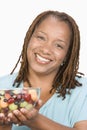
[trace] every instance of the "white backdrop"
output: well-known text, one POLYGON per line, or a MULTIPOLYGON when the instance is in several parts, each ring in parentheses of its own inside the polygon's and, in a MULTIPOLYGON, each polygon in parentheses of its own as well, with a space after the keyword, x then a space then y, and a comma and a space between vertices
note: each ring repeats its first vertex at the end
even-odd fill
MULTIPOLYGON (((22 47, 25 35, 26 32, 33 19, 40 13, 45 10, 56 10, 63 11, 71 15, 76 21, 79 26, 80 31, 81 35, 81 42, 80 61, 80 65, 79 70, 87 75, 87 59, 86 61, 87 57, 87 17, 86 13, 87 11, 86 0, 82 1, 83 0, 0 0, 0 76, 10 73, 14 66, 20 54, 22 47)), ((19 67, 18 65, 18 68, 15 70, 18 71, 19 67)))

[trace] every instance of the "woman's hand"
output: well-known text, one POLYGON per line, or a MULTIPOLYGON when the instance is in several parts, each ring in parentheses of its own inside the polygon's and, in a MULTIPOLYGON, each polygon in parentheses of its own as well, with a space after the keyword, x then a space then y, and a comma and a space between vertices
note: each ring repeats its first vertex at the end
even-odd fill
POLYGON ((33 127, 31 125, 31 121, 36 119, 38 115, 38 111, 42 104, 42 102, 43 101, 39 100, 35 108, 33 108, 30 110, 24 109, 26 108, 22 108, 19 110, 14 110, 13 113, 9 113, 8 116, 8 117, 13 123, 19 125, 17 124, 21 125, 25 125, 31 127, 33 127))
POLYGON ((18 110, 14 110, 13 113, 9 113, 8 116, 10 119, 10 121, 11 119, 13 123, 17 125, 25 125, 31 127, 31 122, 33 119, 34 121, 36 117, 37 119, 38 114, 38 110, 34 108, 31 109, 33 110, 28 110, 24 108, 23 107, 20 111, 18 110))
POLYGON ((12 124, 10 120, 9 121, 9 117, 8 119, 4 114, 5 113, 0 113, 0 130, 4 130, 2 129, 7 130, 11 130, 12 124))

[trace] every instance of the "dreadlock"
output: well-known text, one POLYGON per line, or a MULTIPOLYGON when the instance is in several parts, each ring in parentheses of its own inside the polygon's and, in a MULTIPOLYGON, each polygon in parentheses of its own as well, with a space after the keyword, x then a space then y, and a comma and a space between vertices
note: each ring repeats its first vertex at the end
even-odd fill
POLYGON ((60 66, 59 72, 58 70, 57 74, 54 79, 52 89, 51 87, 50 93, 55 89, 59 95, 59 96, 63 96, 61 97, 65 98, 66 93, 70 93, 70 91, 71 89, 77 87, 75 86, 79 86, 83 85, 76 80, 76 76, 79 77, 83 74, 78 72, 79 66, 79 59, 80 41, 80 33, 77 25, 73 18, 67 14, 63 12, 53 11, 45 11, 37 16, 36 18, 32 23, 27 32, 25 37, 22 51, 20 56, 14 68, 11 73, 12 75, 19 62, 21 63, 21 65, 17 76, 13 84, 13 87, 16 83, 16 87, 18 87, 22 81, 27 81, 30 86, 30 84, 28 78, 28 69, 29 69, 27 57, 27 49, 30 39, 31 38, 34 31, 43 20, 50 16, 52 16, 59 20, 67 23, 70 29, 71 33, 71 39, 69 48, 67 54, 65 64, 64 62, 63 66, 60 66))

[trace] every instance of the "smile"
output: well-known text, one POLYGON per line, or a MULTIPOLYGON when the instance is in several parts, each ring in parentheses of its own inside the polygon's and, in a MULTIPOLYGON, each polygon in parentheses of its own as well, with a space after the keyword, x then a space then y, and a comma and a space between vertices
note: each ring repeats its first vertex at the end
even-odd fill
POLYGON ((37 61, 41 63, 48 63, 52 60, 45 58, 44 58, 41 56, 37 54, 36 55, 37 61))

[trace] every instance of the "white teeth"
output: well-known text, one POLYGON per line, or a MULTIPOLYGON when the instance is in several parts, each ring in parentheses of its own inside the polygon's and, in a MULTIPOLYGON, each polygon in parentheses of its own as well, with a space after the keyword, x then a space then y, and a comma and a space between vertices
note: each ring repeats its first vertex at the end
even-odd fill
POLYGON ((46 59, 42 57, 39 55, 37 55, 37 57, 40 61, 45 62, 49 62, 51 60, 47 59, 46 59))

